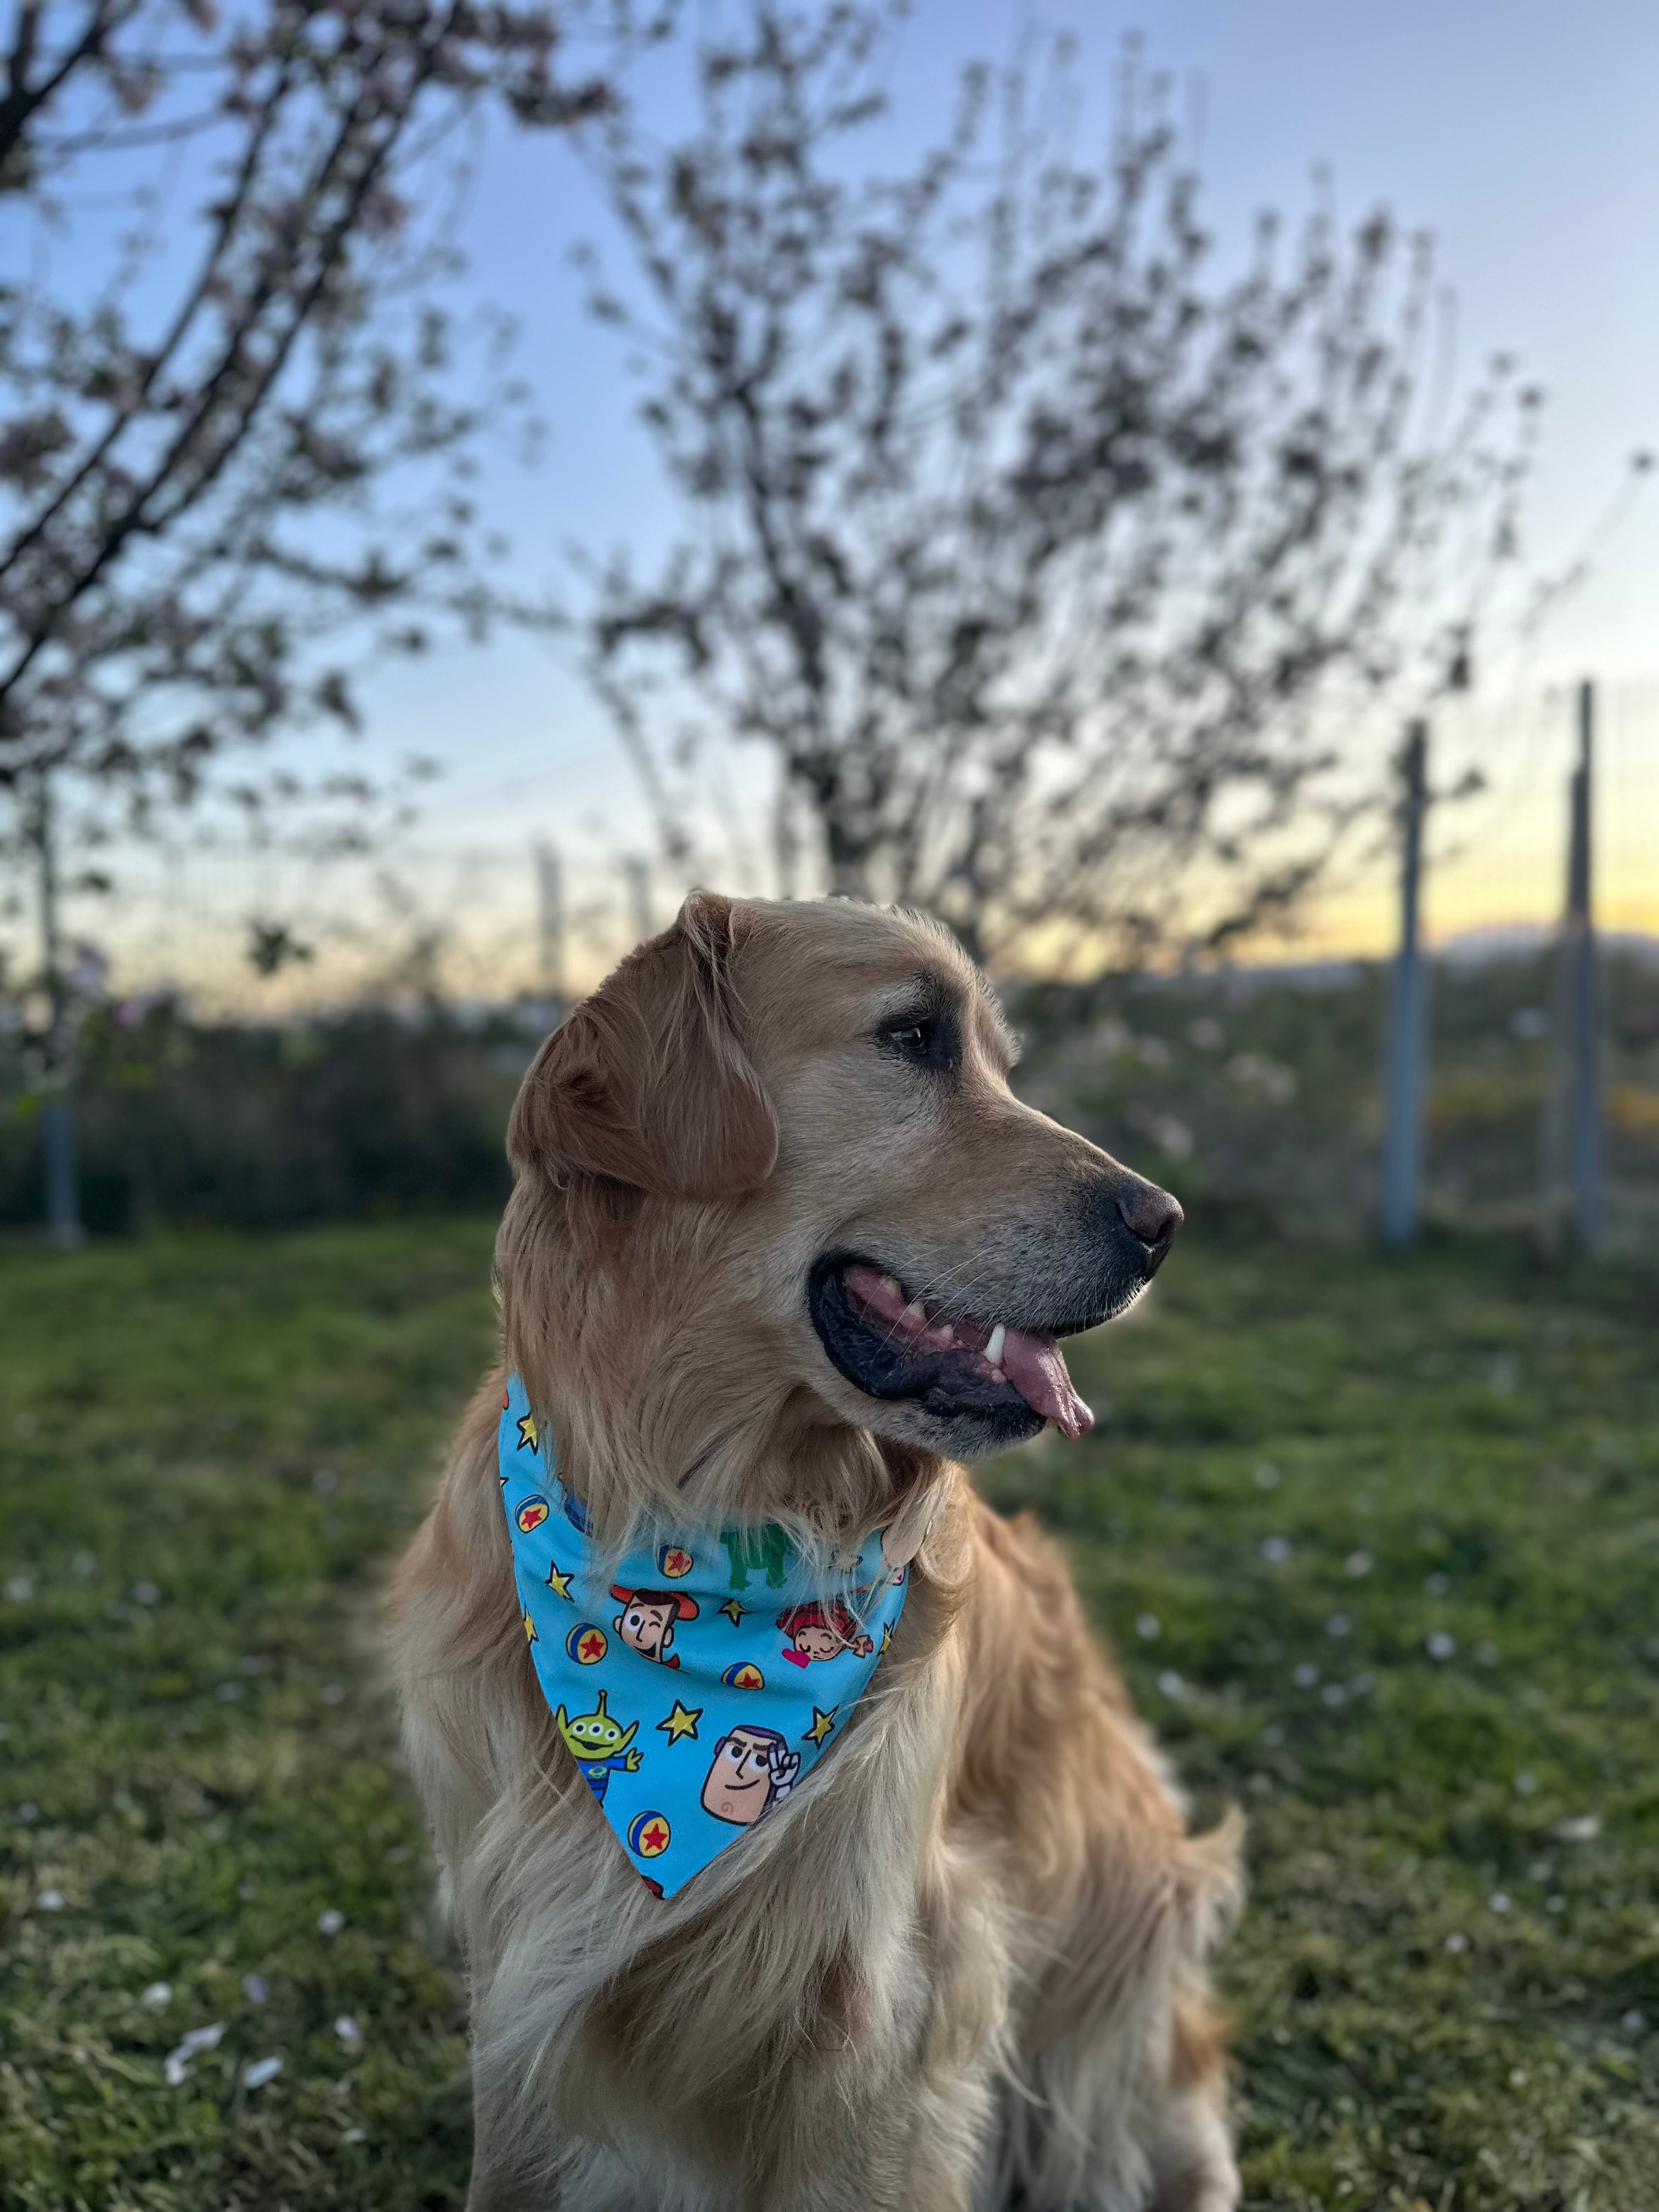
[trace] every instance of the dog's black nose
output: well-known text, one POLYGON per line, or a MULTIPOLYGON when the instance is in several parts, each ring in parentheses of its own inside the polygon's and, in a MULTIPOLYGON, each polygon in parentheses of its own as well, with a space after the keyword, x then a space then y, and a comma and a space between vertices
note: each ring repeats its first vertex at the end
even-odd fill
POLYGON ((1119 1194, 1116 1202, 1119 1213, 1132 1235, 1147 1249, 1155 1266, 1164 1256, 1184 1218, 1182 1209, 1172 1194, 1152 1184, 1137 1182, 1127 1194, 1119 1194))

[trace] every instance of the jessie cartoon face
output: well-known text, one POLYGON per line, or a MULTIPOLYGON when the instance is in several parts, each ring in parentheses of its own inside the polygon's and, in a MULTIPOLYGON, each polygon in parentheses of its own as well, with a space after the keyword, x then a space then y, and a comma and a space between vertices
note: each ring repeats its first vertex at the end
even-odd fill
POLYGON ((698 1602, 688 1595, 662 1590, 631 1589, 624 1586, 612 1586, 611 1594, 623 1607, 612 1624, 622 1640, 645 1658, 673 1668, 680 1667, 679 1656, 670 1652, 677 1622, 697 1617, 698 1602))
POLYGON ((752 1826, 770 1805, 787 1794, 800 1770, 799 1754, 790 1752, 787 1739, 777 1731, 760 1725, 741 1724, 720 1739, 702 1792, 702 1805, 714 1818, 732 1825, 752 1826))
POLYGON ((779 1616, 776 1624, 788 1639, 782 1656, 787 1662, 803 1668, 816 1661, 828 1661, 849 1650, 860 1656, 868 1656, 874 1649, 871 1638, 860 1632, 856 1620, 842 1598, 834 1598, 825 1604, 817 1601, 789 1608, 779 1616))

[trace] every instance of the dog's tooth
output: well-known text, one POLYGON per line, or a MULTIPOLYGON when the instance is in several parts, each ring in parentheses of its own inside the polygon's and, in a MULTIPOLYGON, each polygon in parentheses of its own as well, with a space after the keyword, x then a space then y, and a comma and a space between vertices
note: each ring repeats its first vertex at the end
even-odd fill
POLYGON ((948 1343, 954 1341, 954 1328, 949 1322, 933 1324, 933 1331, 944 1342, 948 1343))
POLYGON ((901 1286, 897 1279, 890 1274, 882 1274, 878 1278, 879 1285, 884 1291, 896 1295, 901 1292, 901 1286))
POLYGON ((912 1327, 919 1328, 926 1325, 926 1310, 920 1300, 913 1300, 905 1307, 902 1320, 912 1327))
POLYGON ((993 1368, 999 1368, 1006 1339, 1006 1326, 999 1322, 994 1328, 985 1346, 983 1356, 993 1368))

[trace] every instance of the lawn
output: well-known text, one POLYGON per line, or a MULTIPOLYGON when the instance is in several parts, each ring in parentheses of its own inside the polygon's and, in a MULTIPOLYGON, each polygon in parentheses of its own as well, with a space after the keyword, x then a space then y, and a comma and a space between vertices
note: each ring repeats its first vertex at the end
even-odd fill
MULTIPOLYGON (((1074 1364, 1103 1418, 1087 1446, 1039 1445, 984 1471, 996 1502, 1031 1504, 1066 1537, 1088 1596, 1207 1818, 1231 1796, 1249 1810, 1253 1901, 1226 1963, 1250 2204, 1401 2212, 1642 2212, 1659 2187, 1659 1284, 1544 1273, 1496 1245, 1440 1245, 1404 1263, 1193 1239, 1176 1254, 1147 1313, 1087 1346, 1074 1364)), ((464 2017, 453 1960, 434 1920, 422 1825, 398 1767, 374 1618, 382 1565, 416 1520, 451 1423, 490 1346, 487 1224, 466 1221, 137 1242, 59 1259, 17 1249, 0 1255, 0 2203, 39 2212, 459 2205, 468 2162, 464 2017)))

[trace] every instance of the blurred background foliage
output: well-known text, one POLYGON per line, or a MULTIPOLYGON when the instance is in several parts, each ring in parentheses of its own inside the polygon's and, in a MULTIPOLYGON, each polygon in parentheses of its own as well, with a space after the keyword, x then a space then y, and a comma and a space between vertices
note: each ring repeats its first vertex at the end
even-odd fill
MULTIPOLYGON (((165 1224, 276 1224, 497 1205, 508 1187, 501 1140, 512 1096, 553 1010, 539 1000, 460 1008, 441 998, 354 1008, 268 1025, 192 1021, 185 1005, 167 996, 94 1009, 82 1027, 79 1125, 83 1212, 92 1234, 128 1234, 165 1224)), ((1024 1042, 1021 1095, 1160 1176, 1200 1217, 1243 1218, 1291 1239, 1347 1241, 1366 1235, 1375 1217, 1382 1108, 1380 1072, 1389 978, 1382 963, 1352 962, 1190 977, 1109 976, 1086 984, 1014 982, 1005 994, 1024 1042)), ((1543 1121, 1550 1074, 1551 954, 1439 963, 1434 979, 1425 1198, 1429 1219, 1444 1226, 1526 1231, 1538 1218, 1543 1121)), ((1659 961, 1615 949, 1604 969, 1606 1162, 1615 1243, 1650 1249, 1659 1235, 1659 961)), ((0 1091, 11 1090, 14 1107, 0 1123, 0 1224, 22 1231, 42 1218, 40 1143, 27 1084, 27 1046, 15 1033, 0 1042, 0 1091)))

